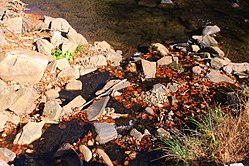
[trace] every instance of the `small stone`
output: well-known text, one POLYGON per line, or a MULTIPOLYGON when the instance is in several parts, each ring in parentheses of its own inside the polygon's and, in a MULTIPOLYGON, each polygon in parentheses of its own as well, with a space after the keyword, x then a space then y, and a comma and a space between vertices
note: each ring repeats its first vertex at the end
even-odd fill
POLYGON ((79 108, 77 109, 81 110, 84 103, 86 103, 86 100, 80 95, 75 98, 69 103, 63 107, 63 114, 70 114, 74 112, 75 108, 79 108))
POLYGON ((31 154, 35 151, 31 149, 27 149, 25 152, 29 154, 31 154))
POLYGON ((117 138, 117 132, 114 125, 106 122, 97 122, 99 123, 94 123, 95 130, 98 135, 97 134, 96 141, 97 141, 101 144, 104 144, 112 140, 117 138))
POLYGON ((178 91, 178 84, 174 83, 169 83, 167 84, 167 88, 168 88, 170 92, 174 93, 178 91))
POLYGON ((156 62, 151 62, 147 60, 142 59, 141 62, 142 62, 142 66, 145 77, 146 78, 155 78, 156 70, 156 62))
POLYGON ((36 42, 37 47, 38 51, 39 52, 46 55, 51 55, 52 50, 54 47, 48 40, 44 39, 38 39, 36 42))
POLYGON ((165 46, 160 43, 155 43, 151 45, 153 46, 151 47, 156 47, 156 48, 160 53, 160 54, 164 56, 168 54, 169 52, 169 51, 165 46))
POLYGON ((58 91, 54 89, 49 89, 51 90, 46 91, 45 94, 48 99, 55 99, 59 97, 59 92, 58 91))
POLYGON ((159 66, 168 65, 171 63, 172 63, 172 57, 170 56, 165 56, 163 57, 157 61, 157 65, 159 66))
POLYGON ((40 138, 42 134, 42 129, 45 123, 42 121, 38 123, 34 122, 28 122, 16 136, 13 143, 16 144, 24 145, 25 144, 29 144, 36 140, 40 138))
POLYGON ((76 66, 72 66, 67 68, 66 68, 61 71, 58 75, 58 78, 68 78, 70 80, 78 79, 80 77, 79 70, 76 66))
POLYGON ((92 159, 92 153, 90 149, 86 146, 84 145, 80 145, 79 148, 80 152, 83 154, 84 158, 85 161, 88 162, 92 159))
POLYGON ((202 70, 203 69, 199 66, 194 66, 192 69, 193 73, 197 74, 197 75, 201 74, 202 70))
POLYGON ((72 80, 74 81, 70 81, 65 87, 66 90, 69 91, 73 91, 82 90, 82 82, 78 80, 72 80))
POLYGON ((94 141, 90 140, 88 140, 87 145, 89 146, 93 146, 94 145, 94 141))
POLYGON ((158 83, 158 84, 153 85, 153 90, 156 91, 157 91, 161 93, 167 95, 165 94, 169 93, 169 89, 168 89, 162 84, 158 83))
POLYGON ((200 49, 198 45, 191 45, 192 51, 194 52, 198 52, 200 49))
POLYGON ((137 130, 138 129, 133 128, 130 133, 130 136, 134 137, 137 141, 141 141, 143 137, 143 134, 137 130))
POLYGON ((16 154, 10 150, 6 148, 0 148, 0 153, 1 159, 2 159, 7 162, 14 161, 15 157, 16 159, 16 154))
POLYGON ((104 150, 98 148, 96 151, 96 152, 99 156, 99 157, 103 159, 104 163, 108 166, 114 166, 111 160, 107 154, 106 154, 104 150))
POLYGON ((111 50, 107 52, 106 56, 106 60, 110 62, 111 64, 109 65, 114 66, 119 66, 121 61, 122 61, 122 55, 118 53, 111 49, 111 50))
POLYGON ((145 110, 146 112, 152 115, 156 114, 155 113, 152 108, 148 107, 146 107, 145 110))
POLYGON ((47 102, 46 101, 45 106, 43 112, 43 116, 49 119, 50 120, 55 121, 59 121, 59 120, 62 110, 61 106, 55 101, 51 100, 47 102))

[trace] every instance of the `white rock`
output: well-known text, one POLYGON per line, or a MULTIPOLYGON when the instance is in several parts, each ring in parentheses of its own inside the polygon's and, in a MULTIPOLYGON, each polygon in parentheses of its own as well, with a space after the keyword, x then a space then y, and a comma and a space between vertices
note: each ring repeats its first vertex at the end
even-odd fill
MULTIPOLYGON (((52 19, 48 17, 46 17, 45 20, 47 19, 48 20, 49 19, 51 25, 51 29, 55 31, 65 32, 69 32, 69 31, 71 27, 70 25, 65 19, 61 18, 52 19)), ((46 22, 44 23, 48 22, 47 20, 46 22)))
POLYGON ((212 58, 211 61, 211 66, 216 69, 218 70, 227 65, 231 62, 231 60, 225 57, 224 58, 214 57, 216 58, 212 58))
POLYGON ((214 37, 207 35, 203 36, 192 36, 192 38, 196 40, 200 43, 202 47, 206 47, 217 46, 218 44, 218 43, 215 39, 214 37))
POLYGON ((66 35, 69 41, 73 42, 74 43, 78 46, 87 46, 88 44, 87 40, 83 37, 83 35, 77 33, 76 30, 75 30, 72 28, 70 28, 68 33, 66 35))
POLYGON ((22 17, 14 17, 16 18, 11 18, 4 22, 4 26, 11 32, 19 34, 22 33, 22 27, 23 21, 22 17))
POLYGON ((0 120, 1 118, 0 125, 0 132, 2 132, 4 130, 5 126, 6 122, 7 124, 8 117, 6 115, 2 114, 0 114, 0 120))
POLYGON ((48 40, 44 39, 38 39, 36 42, 37 47, 38 51, 39 52, 46 55, 51 55, 52 50, 54 47, 48 40))
POLYGON ((25 144, 29 144, 36 140, 40 138, 42 134, 42 129, 44 125, 44 122, 42 121, 38 123, 34 122, 28 122, 16 136, 13 143, 16 144, 24 145, 25 144))
POLYGON ((70 81, 70 82, 66 84, 65 89, 68 91, 73 91, 82 90, 82 82, 78 80, 74 80, 70 81))
POLYGON ((63 107, 63 114, 69 114, 73 113, 73 112, 75 108, 79 108, 80 111, 82 109, 82 105, 87 102, 86 101, 80 94, 79 96, 78 96, 75 98, 69 103, 63 107))
POLYGON ((159 66, 168 65, 173 62, 172 59, 172 57, 170 56, 165 56, 163 57, 157 61, 157 65, 159 66))
POLYGON ((198 45, 191 45, 192 51, 194 52, 198 52, 200 49, 198 45))
POLYGON ((92 153, 90 149, 86 146, 84 145, 80 145, 79 148, 80 152, 84 155, 84 159, 87 163, 88 162, 92 159, 92 153))
POLYGON ((157 132, 159 137, 163 137, 170 138, 170 133, 164 129, 163 128, 159 128, 158 130, 157 128, 157 132))
POLYGON ((157 48, 157 49, 160 53, 162 55, 166 55, 170 52, 169 51, 165 46, 160 43, 156 43, 152 44, 152 46, 157 48))
MULTIPOLYGON (((6 44, 5 36, 4 32, 0 29, 0 48, 4 48, 6 44)), ((1 51, 0 50, 0 52, 1 52, 1 51)))
POLYGON ((20 49, 16 49, 18 50, 11 50, 4 52, 0 53, 1 54, 0 65, 0 77, 5 81, 13 81, 25 84, 25 83, 29 84, 33 84, 38 83, 41 79, 46 68, 48 63, 49 57, 43 54, 39 53, 35 51, 20 49))
POLYGON ((203 30, 203 35, 210 35, 220 32, 220 28, 216 25, 212 26, 206 26, 203 30))
POLYGON ((216 52, 218 56, 223 57, 225 56, 225 54, 220 48, 216 46, 211 46, 213 47, 209 47, 211 48, 216 52))
POLYGON ((80 77, 79 70, 76 66, 72 66, 67 68, 66 68, 61 71, 58 75, 57 77, 60 78, 66 78, 70 80, 74 80, 79 78, 80 77))
POLYGON ((122 55, 118 53, 111 49, 111 50, 106 53, 106 60, 110 62, 112 66, 119 66, 121 61, 122 61, 122 55))
POLYGON ((95 130, 98 135, 97 134, 96 141, 97 141, 101 144, 104 144, 112 140, 117 138, 117 132, 115 128, 114 124, 112 124, 105 122, 96 122, 98 123, 94 123, 95 130))
POLYGON ((57 47, 63 43, 63 38, 60 31, 52 31, 52 35, 50 39, 50 41, 53 46, 53 48, 56 48, 57 47))
POLYGON ((108 155, 104 152, 104 150, 98 148, 96 151, 97 154, 103 159, 104 163, 108 166, 114 166, 111 160, 108 155))
POLYGON ((69 52, 74 53, 76 50, 78 45, 75 43, 68 40, 64 40, 62 46, 62 52, 64 55, 67 51, 71 51, 69 52))
POLYGON ((5 160, 0 159, 0 166, 11 166, 4 161, 5 160))
POLYGON ((142 66, 145 77, 146 78, 155 78, 156 70, 156 62, 151 62, 147 60, 142 59, 141 62, 142 62, 142 66))

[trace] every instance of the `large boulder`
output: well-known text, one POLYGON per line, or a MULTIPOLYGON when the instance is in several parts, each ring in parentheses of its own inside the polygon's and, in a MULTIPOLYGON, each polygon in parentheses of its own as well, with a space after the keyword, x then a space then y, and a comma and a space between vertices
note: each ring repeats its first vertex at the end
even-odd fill
POLYGON ((47 66, 50 57, 35 51, 20 49, 16 49, 18 50, 13 50, 5 51, 0 54, 0 77, 5 81, 13 81, 26 84, 34 84, 38 83, 41 79, 47 66))

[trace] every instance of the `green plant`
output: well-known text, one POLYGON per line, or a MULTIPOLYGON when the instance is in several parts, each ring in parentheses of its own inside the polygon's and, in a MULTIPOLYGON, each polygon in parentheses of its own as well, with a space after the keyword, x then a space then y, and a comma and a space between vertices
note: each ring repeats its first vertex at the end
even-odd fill
POLYGON ((86 51, 86 47, 83 45, 79 45, 76 49, 75 53, 82 53, 86 51))
POLYGON ((53 58, 57 60, 65 58, 69 60, 73 60, 73 53, 72 55, 71 51, 67 50, 64 54, 60 48, 55 49, 57 50, 52 50, 51 54, 53 57, 53 58))

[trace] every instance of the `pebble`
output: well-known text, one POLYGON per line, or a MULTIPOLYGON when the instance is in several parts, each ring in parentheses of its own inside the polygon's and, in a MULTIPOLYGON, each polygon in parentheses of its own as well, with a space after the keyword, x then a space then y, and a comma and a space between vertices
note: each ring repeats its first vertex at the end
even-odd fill
POLYGON ((84 145, 80 145, 79 148, 80 152, 84 155, 84 159, 87 163, 88 162, 92 159, 92 153, 90 149, 86 146, 84 145))

